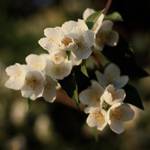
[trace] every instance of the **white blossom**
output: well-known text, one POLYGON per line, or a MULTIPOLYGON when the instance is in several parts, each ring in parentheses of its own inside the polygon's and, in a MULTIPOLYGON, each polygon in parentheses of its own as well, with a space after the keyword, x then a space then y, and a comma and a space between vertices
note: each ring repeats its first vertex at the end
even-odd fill
POLYGON ((100 96, 101 103, 101 107, 103 107, 103 103, 106 103, 111 106, 112 105, 119 102, 123 102, 124 98, 125 100, 126 95, 125 91, 122 89, 117 89, 112 85, 108 85, 105 89, 101 97, 100 96))
POLYGON ((51 103, 53 103, 55 101, 56 97, 57 83, 57 82, 49 77, 46 77, 44 88, 44 90, 42 96, 45 100, 51 103))
POLYGON ((6 81, 5 86, 8 88, 16 90, 19 90, 23 87, 26 73, 26 69, 27 69, 25 65, 22 65, 17 63, 13 65, 6 68, 6 72, 9 77, 10 78, 6 81))
POLYGON ((100 84, 94 81, 92 81, 92 83, 91 87, 88 88, 80 93, 79 98, 82 104, 83 104, 86 106, 84 110, 85 112, 89 114, 86 121, 89 126, 91 127, 95 127, 99 130, 103 130, 107 124, 109 125, 112 131, 119 134, 123 132, 124 130, 124 128, 123 123, 132 119, 133 119, 134 115, 134 112, 130 105, 123 102, 125 98, 126 95, 124 90, 122 89, 117 89, 112 85, 108 85, 104 90, 104 88, 100 86, 100 84))
POLYGON ((63 31, 69 36, 67 37, 71 37, 74 40, 75 46, 73 50, 72 50, 74 54, 77 58, 78 59, 86 59, 91 55, 92 51, 92 47, 94 43, 94 33, 90 30, 89 30, 87 26, 83 20, 78 20, 77 22, 75 21, 71 21, 65 22, 62 26, 63 31))
POLYGON ((46 72, 46 74, 50 76, 53 79, 61 80, 68 76, 71 72, 72 68, 72 63, 69 59, 68 61, 68 57, 65 52, 56 52, 58 53, 53 53, 48 55, 48 54, 46 55, 45 53, 45 58, 47 59, 46 72))
POLYGON ((106 112, 102 110, 101 111, 99 107, 94 107, 92 108, 91 108, 88 116, 86 121, 88 125, 88 126, 92 127, 96 127, 97 129, 101 131, 102 130, 106 127, 107 123, 106 117, 107 119, 106 114, 106 112))
POLYGON ((112 131, 113 131, 118 134, 122 133, 124 130, 124 122, 132 120, 134 116, 134 112, 132 108, 131 108, 129 104, 121 103, 117 103, 113 105, 112 105, 108 111, 107 114, 107 121, 112 131))
POLYGON ((27 65, 31 67, 33 69, 40 71, 44 71, 44 70, 46 66, 46 61, 44 57, 42 56, 44 55, 39 55, 31 54, 26 57, 26 61, 27 65))
POLYGON ((29 98, 33 100, 34 100, 39 97, 41 97, 44 89, 44 83, 45 79, 44 75, 40 72, 35 70, 30 70, 26 73, 23 87, 21 89, 21 93, 23 97, 29 98))
POLYGON ((102 86, 101 88, 101 85, 95 81, 92 81, 92 85, 90 87, 83 91, 79 94, 79 98, 82 104, 87 105, 85 106, 92 107, 99 106, 100 98, 103 93, 104 90, 102 86))
POLYGON ((117 45, 117 44, 119 40, 119 34, 115 31, 112 29, 113 25, 113 22, 109 20, 105 20, 105 22, 104 20, 99 30, 97 30, 97 32, 95 36, 95 45, 94 45, 97 50, 102 50, 105 45, 112 46, 112 47, 117 45))
POLYGON ((96 75, 97 79, 102 86, 105 87, 109 85, 110 84, 114 85, 117 88, 121 88, 125 86, 128 82, 129 79, 128 76, 125 75, 121 76, 121 74, 120 70, 117 65, 113 64, 109 64, 105 69, 103 74, 98 71, 96 71, 96 75))
POLYGON ((40 46, 42 47, 50 53, 61 50, 69 50, 73 48, 75 44, 74 43, 73 39, 72 38, 67 36, 64 32, 61 27, 57 27, 53 28, 47 28, 44 30, 44 34, 46 37, 40 39, 39 42, 40 46))

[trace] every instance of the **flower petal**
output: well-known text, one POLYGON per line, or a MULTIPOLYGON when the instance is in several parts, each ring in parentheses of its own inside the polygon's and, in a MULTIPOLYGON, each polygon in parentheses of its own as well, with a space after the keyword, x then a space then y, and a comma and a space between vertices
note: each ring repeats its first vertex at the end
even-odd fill
POLYGON ((99 83, 102 87, 106 87, 107 86, 107 82, 105 77, 101 72, 97 71, 95 72, 96 76, 96 77, 99 83))
POLYGON ((63 37, 63 35, 64 35, 62 30, 61 27, 56 27, 54 28, 48 28, 44 29, 44 35, 47 37, 51 37, 53 39, 58 39, 63 37))
POLYGON ((134 115, 134 111, 133 110, 130 106, 129 104, 121 103, 117 103, 113 105, 109 110, 107 114, 107 119, 108 123, 113 131, 119 134, 123 132, 124 131, 123 124, 124 121, 128 121, 132 119, 133 119, 134 115))
POLYGON ((95 81, 92 81, 92 83, 91 87, 90 87, 83 91, 79 94, 79 98, 81 102, 82 103, 89 106, 95 106, 99 105, 100 97, 102 94, 104 89, 95 81))
POLYGON ((99 108, 94 108, 96 109, 92 111, 94 112, 91 112, 88 116, 87 121, 86 119, 87 124, 91 127, 97 127, 97 129, 101 131, 102 130, 104 129, 107 124, 105 117, 105 116, 100 110, 99 112, 99 108))
POLYGON ((37 98, 42 96, 42 94, 44 87, 44 78, 43 74, 38 71, 31 71, 27 72, 27 73, 25 77, 25 81, 24 85, 21 90, 21 92, 23 97, 27 97, 33 100, 35 100, 37 98))
POLYGON ((73 66, 77 66, 81 64, 82 63, 82 59, 78 59, 75 54, 71 52, 70 59, 72 63, 73 66))
POLYGON ((95 34, 96 35, 101 29, 103 25, 103 22, 105 15, 102 13, 97 20, 92 29, 92 30, 95 34))
POLYGON ((58 47, 54 40, 46 37, 45 38, 41 38, 38 42, 41 47, 46 50, 50 52, 53 50, 57 49, 58 47))
POLYGON ((72 64, 71 61, 66 60, 60 64, 56 64, 52 61, 50 59, 47 63, 46 70, 47 75, 51 76, 54 80, 55 79, 61 80, 68 76, 71 72, 72 68, 72 64))
POLYGON ((21 80, 20 78, 16 79, 12 78, 9 78, 5 83, 5 87, 15 90, 19 90, 23 87, 24 81, 24 79, 21 80))
POLYGON ((109 125, 112 131, 113 131, 118 134, 122 134, 120 133, 124 132, 124 127, 122 122, 114 120, 115 121, 112 121, 109 125))
POLYGON ((83 13, 83 19, 85 20, 91 15, 95 12, 95 10, 90 8, 89 8, 85 9, 85 11, 83 13))
POLYGON ((118 87, 118 89, 123 87, 128 83, 129 79, 129 77, 127 76, 120 76, 119 78, 114 80, 113 84, 117 89, 118 87))
POLYGON ((122 89, 117 89, 112 85, 108 85, 110 86, 107 86, 102 96, 101 95, 101 100, 102 104, 104 101, 111 106, 112 105, 119 102, 123 102, 125 98, 126 94, 124 90, 122 89))
POLYGON ((90 56, 92 52, 91 48, 87 47, 83 47, 82 49, 82 47, 76 50, 73 50, 74 55, 76 55, 77 59, 86 59, 90 56))
POLYGON ((113 83, 114 80, 119 78, 120 76, 120 70, 118 66, 112 63, 110 64, 106 67, 106 68, 104 72, 104 74, 106 78, 109 83, 113 83))
POLYGON ((116 46, 119 40, 119 34, 115 31, 111 31, 108 36, 107 39, 106 44, 113 47, 114 46, 116 46))
POLYGON ((46 66, 46 62, 44 58, 45 57, 43 57, 40 55, 31 54, 27 56, 26 59, 27 64, 34 69, 40 71, 44 70, 45 66, 46 66))
POLYGON ((57 85, 56 81, 53 80, 49 77, 47 77, 45 87, 44 85, 44 90, 42 95, 46 101, 51 102, 49 103, 53 103, 55 101, 56 97, 56 85, 57 85))
POLYGON ((10 66, 6 68, 6 72, 9 77, 10 78, 6 81, 5 86, 8 88, 16 90, 20 90, 22 87, 24 83, 25 76, 27 67, 25 65, 21 65, 16 63, 15 65, 10 66))
POLYGON ((77 22, 75 21, 69 21, 65 22, 62 26, 62 30, 66 33, 68 34, 68 32, 72 32, 76 29, 77 25, 77 22))
POLYGON ((103 22, 100 30, 104 32, 106 32, 111 31, 113 26, 113 22, 109 20, 107 20, 103 21, 103 22))
POLYGON ((87 47, 92 47, 94 42, 94 33, 91 31, 89 30, 87 31, 83 34, 85 42, 87 45, 87 47))

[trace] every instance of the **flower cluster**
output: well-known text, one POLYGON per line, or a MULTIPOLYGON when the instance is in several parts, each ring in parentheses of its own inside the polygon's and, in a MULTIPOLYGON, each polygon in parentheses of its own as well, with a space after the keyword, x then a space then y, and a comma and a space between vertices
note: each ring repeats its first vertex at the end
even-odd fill
MULTIPOLYGON (((46 28, 44 31, 44 37, 38 41, 39 45, 48 52, 40 55, 32 54, 28 55, 25 60, 27 64, 15 64, 6 68, 6 72, 9 77, 5 84, 5 86, 11 89, 17 90, 21 90, 22 96, 33 100, 42 97, 49 102, 54 102, 56 98, 56 93, 57 89, 62 88, 58 81, 62 80, 71 74, 73 67, 81 65, 83 61, 89 59, 92 55, 95 50, 99 52, 103 49, 105 45, 112 46, 116 46, 118 42, 119 36, 117 32, 113 30, 113 22, 105 19, 105 14, 101 13, 94 18, 94 23, 91 29, 88 25, 87 21, 91 16, 95 15, 96 11, 89 8, 84 11, 83 15, 83 19, 78 19, 78 21, 68 21, 60 26, 52 28, 46 28)), ((121 88, 127 84, 128 80, 128 76, 120 76, 120 70, 115 64, 110 64, 105 70, 103 74, 98 71, 96 73, 97 78, 98 82, 96 81, 92 81, 92 85, 87 89, 81 92, 79 96, 80 101, 86 106, 84 112, 89 114, 87 120, 87 124, 91 127, 97 127, 98 130, 102 130, 108 123, 112 130, 117 133, 121 133, 123 130, 123 122, 133 119, 134 113, 129 104, 125 104, 123 101, 126 95, 125 91, 121 88)))
POLYGON ((112 130, 113 131, 119 134, 123 132, 124 131, 123 122, 131 120, 134 116, 134 112, 130 105, 126 103, 124 103, 124 100, 126 96, 126 94, 124 90, 120 88, 127 84, 128 80, 128 76, 120 76, 120 72, 119 68, 115 65, 113 64, 109 64, 111 65, 108 65, 103 74, 99 72, 96 72, 97 77, 98 81, 92 81, 92 86, 87 89, 81 92, 79 96, 81 103, 82 103, 86 106, 84 110, 86 112, 85 113, 89 114, 87 120, 87 124, 91 127, 95 127, 99 130, 103 130, 107 124, 109 125, 112 130))

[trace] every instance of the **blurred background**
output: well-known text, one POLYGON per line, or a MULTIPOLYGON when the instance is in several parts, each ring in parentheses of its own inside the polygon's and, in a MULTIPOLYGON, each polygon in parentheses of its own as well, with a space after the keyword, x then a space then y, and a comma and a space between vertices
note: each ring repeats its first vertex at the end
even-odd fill
MULTIPOLYGON (((87 7, 97 9, 95 10, 103 9, 103 8, 107 0, 12 0, 1 0, 0 3, 0 150, 48 150, 98 150, 102 149, 121 150, 150 150, 150 77, 144 78, 136 82, 136 86, 139 91, 145 106, 145 111, 141 111, 135 109, 137 115, 134 121, 126 125, 127 130, 122 135, 117 135, 111 132, 109 128, 104 131, 96 133, 94 129, 89 129, 85 123, 86 115, 79 111, 68 107, 62 104, 56 103, 52 105, 40 99, 35 102, 31 102, 30 109, 28 107, 28 101, 20 97, 20 92, 16 92, 5 88, 4 83, 7 78, 4 70, 6 66, 11 65, 16 62, 23 63, 26 56, 31 53, 36 53, 36 54, 44 52, 37 42, 43 35, 43 29, 46 27, 52 27, 60 25, 65 21, 70 20, 75 20, 82 17, 82 13, 87 7)), ((150 1, 148 0, 141 1, 133 0, 114 0, 110 11, 118 11, 122 14, 124 21, 123 23, 116 23, 115 27, 119 31, 120 35, 127 40, 134 51, 138 65, 149 72, 150 72, 150 1)))

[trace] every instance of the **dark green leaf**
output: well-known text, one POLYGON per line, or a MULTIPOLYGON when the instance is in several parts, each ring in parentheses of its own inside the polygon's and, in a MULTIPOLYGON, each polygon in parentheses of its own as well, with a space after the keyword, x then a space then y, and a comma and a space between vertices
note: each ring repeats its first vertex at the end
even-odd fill
POLYGON ((87 18, 86 23, 89 29, 92 29, 95 23, 101 14, 101 11, 98 11, 94 13, 87 18))
POLYGON ((143 110, 144 110, 144 107, 142 101, 138 92, 135 87, 134 87, 131 85, 127 84, 124 88, 126 92, 126 97, 125 102, 128 103, 129 103, 143 110))
POLYGON ((74 96, 77 97, 77 94, 81 92, 83 90, 87 88, 90 84, 90 79, 84 75, 81 71, 80 65, 79 67, 74 67, 74 69, 73 69, 71 74, 67 77, 62 80, 59 81, 59 82, 61 86, 67 93, 69 97, 74 98, 74 96), (75 92, 79 91, 78 92, 78 93, 75 92))
POLYGON ((123 21, 123 19, 119 12, 113 12, 113 13, 106 16, 105 18, 106 20, 117 21, 123 21))
POLYGON ((113 62, 119 66, 122 72, 122 74, 128 75, 131 79, 136 79, 149 76, 149 74, 139 66, 137 65, 133 51, 131 49, 128 44, 124 39, 120 37, 120 39, 118 45, 115 47, 111 47, 105 46, 104 50, 102 52, 106 57, 107 58, 112 62, 113 62))
POLYGON ((62 80, 59 81, 60 84, 63 89, 67 92, 68 96, 73 97, 75 88, 76 88, 76 87, 75 83, 76 85, 75 80, 72 73, 70 75, 62 80))
POLYGON ((79 104, 79 100, 78 91, 78 87, 76 83, 76 87, 74 91, 73 98, 76 102, 78 104, 79 104))

